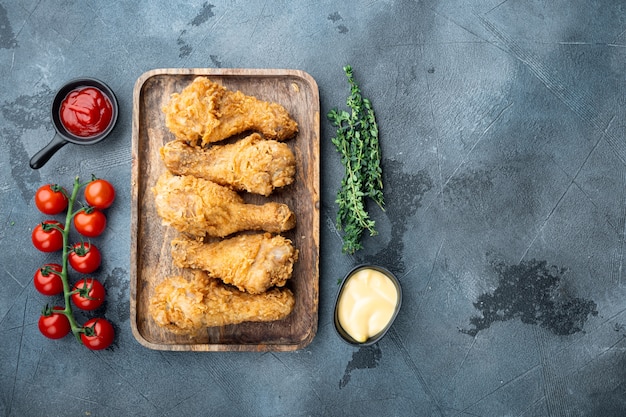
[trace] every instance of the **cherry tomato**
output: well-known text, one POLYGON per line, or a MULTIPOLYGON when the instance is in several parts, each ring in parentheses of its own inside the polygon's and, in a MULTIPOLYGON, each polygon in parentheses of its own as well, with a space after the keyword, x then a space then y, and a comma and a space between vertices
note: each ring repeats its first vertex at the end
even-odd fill
POLYGON ((81 242, 73 245, 73 249, 69 252, 68 258, 69 262, 73 269, 78 272, 87 274, 97 270, 101 262, 101 255, 99 249, 94 245, 88 242, 81 242))
POLYGON ((73 291, 78 291, 71 295, 73 303, 79 308, 83 310, 94 310, 102 305, 105 299, 106 292, 104 287, 98 280, 91 278, 83 279, 77 282, 74 286, 73 291))
POLYGON ((47 296, 51 296, 59 294, 63 291, 63 283, 61 277, 56 273, 51 271, 62 272, 62 266, 58 264, 46 264, 34 274, 34 286, 40 293, 47 296))
POLYGON ((31 236, 32 242, 35 248, 43 252, 54 252, 63 248, 63 235, 60 230, 59 230, 51 225, 55 225, 63 229, 63 225, 59 222, 54 220, 47 220, 39 224, 34 228, 31 236))
POLYGON ((94 179, 86 185, 84 192, 85 200, 91 206, 102 210, 111 206, 115 198, 115 190, 112 184, 103 179, 94 179))
POLYGON ((43 213, 50 215, 52 215, 60 213, 66 209, 68 205, 68 199, 64 189, 55 184, 47 184, 40 187, 36 192, 34 197, 37 208, 43 213))
POLYGON ((63 310, 63 307, 56 306, 50 311, 44 311, 40 317, 38 323, 39 331, 46 337, 52 339, 59 339, 65 337, 71 330, 71 326, 67 317, 62 313, 53 312, 56 310, 63 310))
POLYGON ((74 215, 74 225, 77 231, 82 235, 88 237, 96 237, 103 233, 106 227, 106 216, 99 210, 95 208, 86 208, 79 211, 74 215))
POLYGON ((111 323, 103 318, 94 318, 87 321, 84 326, 84 333, 81 333, 81 340, 86 347, 91 350, 101 350, 110 346, 115 338, 115 332, 111 323))

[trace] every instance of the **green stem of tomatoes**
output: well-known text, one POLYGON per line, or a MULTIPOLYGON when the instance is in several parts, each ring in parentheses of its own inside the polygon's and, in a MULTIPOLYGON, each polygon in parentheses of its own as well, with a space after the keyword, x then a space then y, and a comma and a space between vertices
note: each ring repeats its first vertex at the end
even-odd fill
POLYGON ((68 278, 68 258, 70 250, 69 241, 69 232, 72 219, 74 215, 73 210, 73 206, 79 190, 82 186, 79 181, 79 177, 76 177, 74 183, 72 192, 68 199, 68 205, 65 223, 62 233, 63 237, 62 267, 62 271, 60 275, 63 285, 65 309, 61 312, 68 318, 72 332, 79 342, 81 342, 80 334, 84 332, 83 326, 79 325, 74 317, 71 306, 71 300, 70 300, 72 292, 68 278))

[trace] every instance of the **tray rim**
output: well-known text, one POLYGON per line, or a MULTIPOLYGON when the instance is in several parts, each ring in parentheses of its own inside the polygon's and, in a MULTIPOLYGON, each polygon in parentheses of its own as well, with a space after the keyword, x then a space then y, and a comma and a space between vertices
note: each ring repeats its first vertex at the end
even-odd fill
POLYGON ((317 250, 312 280, 314 287, 314 307, 311 313, 312 322, 307 336, 297 343, 273 344, 226 344, 210 343, 206 344, 192 343, 187 344, 173 343, 154 343, 144 338, 137 325, 137 291, 138 267, 135 261, 138 251, 138 231, 131 227, 130 235, 130 321, 132 334, 141 345, 152 350, 171 351, 214 352, 239 351, 293 351, 301 349, 309 345, 317 334, 319 317, 319 232, 320 184, 320 163, 319 159, 320 143, 320 112, 319 89, 316 80, 305 71, 297 69, 263 68, 195 68, 158 68, 146 71, 137 78, 133 89, 131 155, 131 226, 138 217, 139 136, 140 116, 140 98, 143 85, 152 77, 164 75, 179 76, 239 76, 260 78, 265 77, 289 77, 301 78, 311 87, 317 98, 315 102, 310 104, 314 122, 311 127, 315 143, 313 144, 317 157, 314 163, 314 175, 311 181, 313 188, 313 221, 315 232, 311 235, 317 250))

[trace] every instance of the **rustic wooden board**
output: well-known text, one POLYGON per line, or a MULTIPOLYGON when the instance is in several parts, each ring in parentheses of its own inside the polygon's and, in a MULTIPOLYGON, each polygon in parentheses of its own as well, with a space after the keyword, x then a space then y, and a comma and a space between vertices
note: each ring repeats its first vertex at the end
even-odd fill
POLYGON ((161 350, 192 351, 288 351, 302 348, 311 342, 317 330, 319 281, 319 94, 316 82, 310 75, 300 70, 246 69, 156 69, 143 74, 135 84, 133 100, 131 243, 131 325, 134 337, 145 347, 161 350), (180 91, 199 75, 204 75, 230 89, 282 104, 299 124, 299 135, 287 142, 296 155, 297 167, 296 181, 282 190, 277 190, 269 198, 241 194, 250 203, 277 201, 288 204, 297 215, 296 229, 283 234, 291 239, 299 251, 299 258, 288 286, 294 293, 296 300, 294 311, 284 320, 268 323, 244 323, 237 325, 208 328, 205 333, 192 337, 175 335, 157 326, 148 314, 149 299, 156 285, 167 276, 182 272, 171 263, 170 242, 177 232, 161 225, 161 220, 156 213, 151 189, 165 168, 159 156, 159 148, 174 137, 165 126, 162 108, 172 93, 180 91))

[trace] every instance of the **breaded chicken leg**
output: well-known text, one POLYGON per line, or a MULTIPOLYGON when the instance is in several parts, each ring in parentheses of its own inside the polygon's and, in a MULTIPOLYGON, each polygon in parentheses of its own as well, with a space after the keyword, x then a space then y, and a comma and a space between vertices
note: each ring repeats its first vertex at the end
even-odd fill
POLYGON ((181 276, 173 276, 167 278, 156 286, 148 307, 150 315, 157 324, 176 334, 188 334, 192 336, 207 327, 222 326, 250 321, 255 322, 264 322, 280 320, 288 316, 296 303, 292 292, 288 289, 280 289, 276 288, 262 294, 255 295, 243 292, 225 285, 217 279, 213 279, 201 271, 197 271, 195 277, 190 281, 181 276))
POLYGON ((294 180, 296 165, 295 156, 287 144, 271 140, 265 140, 257 132, 234 143, 225 145, 216 145, 206 148, 190 146, 183 142, 177 140, 169 142, 160 149, 161 156, 167 168, 175 174, 182 175, 191 175, 203 178, 239 191, 246 191, 266 196, 270 195, 275 188, 291 184, 294 180))
POLYGON ((171 226, 181 232, 200 237, 208 236, 219 237, 224 237, 237 232, 249 230, 259 230, 276 233, 292 229, 295 225, 296 220, 295 215, 286 204, 271 202, 260 205, 246 204, 236 192, 207 180, 187 175, 175 176, 166 170, 159 178, 152 190, 155 196, 155 204, 157 213, 162 219, 164 225, 171 226))
POLYGON ((181 268, 192 268, 206 271, 210 277, 221 279, 224 283, 234 285, 240 290, 253 294, 261 293, 273 286, 283 287, 292 274, 294 265, 298 257, 298 250, 294 248, 291 241, 279 235, 273 236, 267 232, 263 234, 250 234, 242 235, 212 243, 205 243, 185 238, 173 239, 171 243, 171 252, 174 265, 181 268))
POLYGON ((262 133, 266 138, 284 140, 292 137, 298 132, 298 125, 290 116, 287 110, 280 104, 263 101, 251 96, 245 95, 239 91, 234 92, 210 80, 206 77, 195 77, 191 84, 186 87, 179 93, 173 93, 170 100, 163 108, 166 125, 176 137, 193 145, 197 144, 199 139, 202 145, 219 141, 246 131, 254 131, 262 133))

